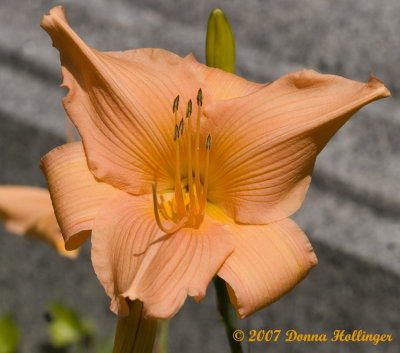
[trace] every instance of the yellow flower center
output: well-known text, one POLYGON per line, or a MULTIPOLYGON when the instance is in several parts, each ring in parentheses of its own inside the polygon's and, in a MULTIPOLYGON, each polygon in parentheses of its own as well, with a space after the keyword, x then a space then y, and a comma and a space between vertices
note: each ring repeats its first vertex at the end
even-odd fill
POLYGON ((186 110, 187 128, 187 179, 182 182, 181 173, 181 164, 180 141, 184 133, 184 121, 183 117, 178 124, 178 118, 179 96, 176 97, 173 103, 173 111, 175 119, 174 139, 175 143, 175 182, 173 199, 166 201, 161 194, 161 202, 158 202, 156 182, 152 182, 154 212, 157 224, 162 231, 168 234, 174 233, 183 227, 194 228, 198 228, 204 219, 207 200, 208 178, 209 154, 211 146, 211 136, 208 135, 205 146, 206 150, 206 158, 203 185, 200 180, 199 154, 200 148, 200 125, 201 109, 203 100, 201 87, 197 95, 197 119, 195 139, 194 167, 192 161, 192 143, 191 139, 192 121, 192 100, 188 101, 186 110), (160 214, 167 220, 171 221, 175 224, 168 227, 162 224, 160 214))

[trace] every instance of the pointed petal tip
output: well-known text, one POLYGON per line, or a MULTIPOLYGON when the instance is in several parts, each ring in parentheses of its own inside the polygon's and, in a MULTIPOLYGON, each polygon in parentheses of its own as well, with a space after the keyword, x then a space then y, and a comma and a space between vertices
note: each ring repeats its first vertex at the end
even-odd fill
POLYGON ((384 82, 378 78, 372 73, 371 72, 369 79, 367 83, 368 87, 375 90, 379 90, 382 92, 381 93, 378 98, 382 98, 391 97, 391 94, 389 90, 384 86, 384 82))
POLYGON ((184 57, 184 60, 188 60, 186 61, 193 63, 198 63, 197 60, 192 52, 190 53, 184 57))
POLYGON ((97 56, 93 54, 94 52, 77 34, 71 27, 68 22, 65 15, 65 10, 63 6, 56 6, 51 9, 48 15, 44 15, 40 25, 49 35, 52 40, 52 45, 60 52, 60 56, 64 83, 60 86, 69 88, 68 82, 69 83, 67 71, 73 67, 73 63, 84 61, 87 65, 95 61, 97 56))
POLYGON ((308 259, 309 263, 309 268, 308 266, 307 274, 308 274, 310 270, 314 267, 318 265, 319 261, 318 258, 315 253, 313 248, 310 243, 309 255, 308 259))
MULTIPOLYGON (((310 69, 304 69, 297 71, 293 72, 286 75, 288 79, 296 88, 301 89, 307 88, 328 82, 327 78, 335 79, 339 76, 323 74, 314 70, 310 69)), ((390 92, 384 85, 383 81, 378 78, 371 72, 368 82, 365 84, 368 88, 376 91, 376 99, 384 98, 391 96, 390 92)))
POLYGON ((56 17, 60 18, 63 22, 67 22, 65 14, 65 9, 63 6, 59 5, 54 7, 50 10, 48 15, 44 15, 41 22, 40 26, 45 30, 48 32, 55 25, 54 20, 55 16, 56 17))

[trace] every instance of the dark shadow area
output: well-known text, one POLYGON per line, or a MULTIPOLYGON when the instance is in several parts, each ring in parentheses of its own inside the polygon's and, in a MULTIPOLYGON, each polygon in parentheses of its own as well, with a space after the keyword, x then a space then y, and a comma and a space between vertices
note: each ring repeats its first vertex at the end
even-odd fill
POLYGON ((36 351, 38 353, 73 353, 67 348, 55 348, 50 345, 51 344, 45 343, 40 345, 39 345, 36 351))
POLYGON ((7 51, 0 47, 0 64, 10 66, 14 69, 26 73, 35 77, 35 79, 49 83, 55 86, 61 81, 61 74, 55 75, 52 71, 36 62, 28 60, 22 56, 20 52, 8 50, 7 51))
POLYGON ((53 148, 66 143, 63 139, 35 127, 23 124, 0 110, 0 163, 1 167, 0 178, 0 184, 10 184, 33 185, 47 187, 46 182, 43 174, 39 168, 40 159, 53 148))

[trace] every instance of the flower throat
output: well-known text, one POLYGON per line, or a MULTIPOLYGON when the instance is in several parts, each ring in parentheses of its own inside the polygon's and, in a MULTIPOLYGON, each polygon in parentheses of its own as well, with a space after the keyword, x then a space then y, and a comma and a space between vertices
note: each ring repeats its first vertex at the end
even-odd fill
POLYGON ((211 145, 211 137, 209 134, 205 142, 206 153, 206 159, 203 184, 200 181, 199 153, 200 149, 200 124, 201 110, 203 102, 202 90, 199 88, 197 96, 197 115, 195 141, 194 166, 192 159, 192 137, 191 133, 192 127, 192 100, 188 101, 186 110, 187 130, 187 186, 182 185, 181 170, 181 166, 180 141, 184 134, 184 117, 178 123, 179 95, 175 98, 172 108, 175 120, 174 136, 175 146, 175 179, 174 186, 175 190, 173 200, 166 202, 161 194, 161 202, 158 202, 156 182, 152 183, 154 213, 158 227, 165 233, 170 234, 175 232, 183 227, 194 228, 198 228, 204 219, 207 200, 208 178, 209 156, 211 145), (167 220, 173 221, 174 225, 168 227, 162 224, 160 214, 167 220))

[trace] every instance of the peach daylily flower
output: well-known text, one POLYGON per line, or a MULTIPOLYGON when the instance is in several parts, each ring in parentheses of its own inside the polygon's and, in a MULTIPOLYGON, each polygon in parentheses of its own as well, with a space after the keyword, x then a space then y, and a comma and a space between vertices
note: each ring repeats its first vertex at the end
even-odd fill
POLYGON ((71 258, 75 258, 78 254, 78 250, 68 251, 65 248, 64 241, 54 213, 50 196, 47 189, 37 187, 5 185, 0 187, 0 218, 4 223, 5 227, 9 232, 35 239, 45 241, 56 249, 60 255, 71 258))
POLYGON ((183 58, 162 49, 141 49, 122 52, 100 52, 86 45, 68 24, 62 7, 55 7, 44 17, 41 25, 49 34, 60 53, 64 87, 70 91, 62 103, 82 137, 82 141, 64 145, 51 151, 42 159, 41 166, 47 178, 54 206, 68 249, 78 248, 91 233, 93 266, 100 281, 112 300, 111 310, 125 316, 129 311, 127 302, 141 300, 146 318, 168 319, 179 310, 188 295, 200 301, 215 273, 226 281, 231 300, 241 319, 277 300, 302 280, 318 262, 307 237, 289 217, 300 207, 309 185, 316 157, 336 131, 360 108, 369 102, 391 95, 381 82, 372 75, 367 84, 309 70, 290 73, 268 85, 249 82, 235 75, 201 65, 190 55, 183 58))

